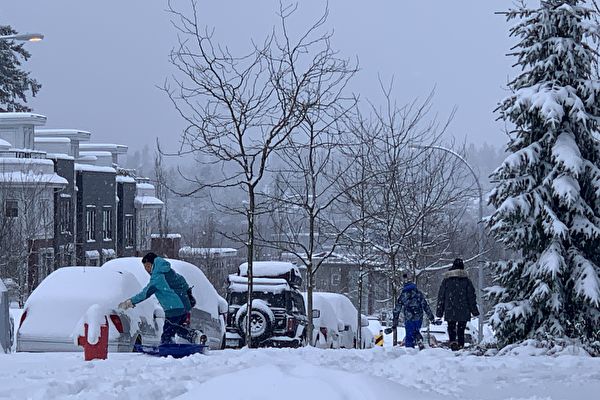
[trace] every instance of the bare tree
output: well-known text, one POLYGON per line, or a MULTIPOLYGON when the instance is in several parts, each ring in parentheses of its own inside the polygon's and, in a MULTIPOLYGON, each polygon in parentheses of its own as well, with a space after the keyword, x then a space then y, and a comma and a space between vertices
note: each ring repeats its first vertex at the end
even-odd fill
MULTIPOLYGON (((293 38, 287 24, 297 7, 279 6, 279 25, 260 43, 254 43, 246 55, 236 56, 215 41, 212 31, 200 26, 196 1, 191 0, 189 12, 176 10, 169 2, 169 10, 174 18, 174 25, 179 35, 179 46, 171 52, 170 60, 178 72, 163 86, 176 109, 188 125, 182 136, 180 154, 204 155, 205 162, 222 165, 221 175, 215 179, 205 179, 201 176, 187 177, 196 187, 184 195, 191 195, 209 189, 221 189, 241 188, 247 196, 243 206, 230 208, 245 215, 247 226, 243 241, 247 251, 248 273, 248 288, 247 306, 250 311, 252 306, 253 260, 255 242, 255 219, 260 207, 257 203, 257 188, 265 176, 267 165, 274 151, 280 148, 305 119, 308 112, 318 100, 319 87, 327 82, 336 80, 340 69, 345 68, 347 61, 339 59, 330 46, 331 34, 321 32, 328 15, 327 11, 302 33, 293 38)), ((247 317, 246 344, 252 348, 250 322, 247 317)))

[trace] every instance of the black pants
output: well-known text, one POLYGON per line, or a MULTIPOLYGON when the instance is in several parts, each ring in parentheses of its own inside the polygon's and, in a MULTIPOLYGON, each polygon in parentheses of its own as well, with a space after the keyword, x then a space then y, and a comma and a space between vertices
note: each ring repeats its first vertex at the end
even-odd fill
POLYGON ((450 342, 457 342, 460 346, 464 346, 465 342, 465 332, 467 321, 447 321, 448 325, 448 333, 450 342))
POLYGON ((194 338, 195 334, 194 330, 188 328, 182 325, 186 322, 187 315, 183 313, 183 315, 171 317, 166 317, 162 335, 161 336, 161 344, 166 344, 173 343, 173 338, 176 334, 192 343, 194 338))

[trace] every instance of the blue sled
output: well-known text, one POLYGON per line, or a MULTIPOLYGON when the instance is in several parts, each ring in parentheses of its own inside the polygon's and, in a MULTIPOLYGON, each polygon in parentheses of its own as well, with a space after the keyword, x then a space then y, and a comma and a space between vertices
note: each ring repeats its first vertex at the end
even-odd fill
POLYGON ((134 347, 134 351, 154 356, 164 357, 171 356, 174 358, 183 358, 198 353, 205 354, 208 347, 207 345, 197 344, 162 344, 158 346, 139 345, 135 344, 134 347))

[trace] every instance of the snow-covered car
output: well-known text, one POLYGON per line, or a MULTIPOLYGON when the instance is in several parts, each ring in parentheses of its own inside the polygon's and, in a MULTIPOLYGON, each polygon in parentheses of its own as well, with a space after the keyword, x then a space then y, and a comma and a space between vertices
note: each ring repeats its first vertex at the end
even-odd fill
POLYGON ((302 282, 301 276, 297 267, 289 262, 267 261, 253 262, 253 300, 250 313, 247 309, 248 282, 247 273, 248 268, 246 263, 239 266, 238 273, 229 275, 228 297, 229 309, 227 321, 226 347, 238 348, 245 345, 245 339, 247 315, 250 314, 251 327, 250 335, 254 344, 260 346, 285 347, 300 347, 306 343, 305 330, 307 320, 304 300, 298 288, 302 282))
POLYGON ((22 352, 45 352, 82 351, 75 343, 75 333, 81 330, 77 323, 91 306, 96 305, 106 312, 109 329, 109 352, 131 352, 135 344, 146 344, 151 345, 159 343, 161 329, 154 304, 148 303, 125 311, 117 308, 120 301, 137 293, 142 287, 132 274, 107 270, 96 267, 62 267, 48 275, 28 298, 21 315, 16 337, 16 350, 22 352))
MULTIPOLYGON (((184 261, 179 260, 167 259, 174 271, 183 276, 192 290, 193 295, 197 302, 190 314, 189 327, 199 330, 207 337, 207 343, 211 349, 220 349, 224 347, 225 331, 225 320, 228 308, 227 303, 216 291, 199 267, 184 261)), ((140 258, 134 257, 125 257, 111 260, 102 265, 103 269, 133 273, 142 288, 148 284, 150 276, 144 268, 140 258)), ((151 298, 139 304, 150 303, 162 310, 156 298, 152 296, 151 298)), ((164 318, 164 312, 161 317, 164 318)))
MULTIPOLYGON (((342 294, 325 292, 316 292, 312 294, 317 295, 330 303, 337 316, 338 322, 339 344, 339 348, 357 348, 357 333, 359 328, 358 325, 357 316, 358 312, 348 297, 342 294)), ((361 329, 368 327, 368 321, 366 317, 361 319, 361 329)), ((362 344, 366 346, 367 342, 362 344)))
POLYGON ((374 347, 375 343, 375 339, 373 334, 369 328, 369 321, 366 316, 361 314, 361 348, 366 349, 374 347))
MULTIPOLYGON (((319 292, 313 292, 313 310, 317 311, 313 315, 313 323, 314 327, 313 332, 313 342, 315 347, 322 348, 332 348, 336 349, 340 347, 339 331, 344 329, 344 324, 339 321, 336 313, 333 307, 326 298, 321 296, 319 292)), ((308 304, 307 293, 303 292, 302 294, 306 305, 308 304)))

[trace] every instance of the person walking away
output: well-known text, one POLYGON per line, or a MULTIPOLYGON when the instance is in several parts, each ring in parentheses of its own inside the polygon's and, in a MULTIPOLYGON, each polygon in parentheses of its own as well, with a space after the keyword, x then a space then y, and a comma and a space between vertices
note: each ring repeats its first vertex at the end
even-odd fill
POLYGON ((168 344, 173 343, 173 339, 176 334, 192 343, 199 343, 201 334, 197 331, 184 326, 192 307, 188 294, 189 286, 183 277, 175 272, 168 261, 151 252, 142 257, 142 262, 147 272, 151 275, 149 283, 137 294, 119 304, 119 308, 124 309, 130 308, 154 295, 155 295, 165 313, 165 323, 163 327, 163 332, 161 336, 161 344, 168 344))
POLYGON ((443 316, 448 324, 448 333, 451 349, 455 351, 464 347, 465 341, 465 333, 466 325, 472 316, 479 316, 479 311, 477 306, 475 290, 473 284, 464 270, 464 264, 461 258, 455 259, 451 268, 444 274, 444 278, 438 292, 436 316, 440 318, 443 316))
POLYGON ((430 321, 434 322, 434 316, 423 293, 419 291, 415 283, 408 279, 408 275, 404 272, 403 277, 405 282, 402 291, 397 300, 393 313, 393 328, 396 329, 398 324, 398 318, 401 312, 403 312, 405 325, 405 347, 414 347, 416 338, 419 342, 419 347, 422 348, 422 338, 420 331, 423 319, 423 314, 426 313, 430 321))

